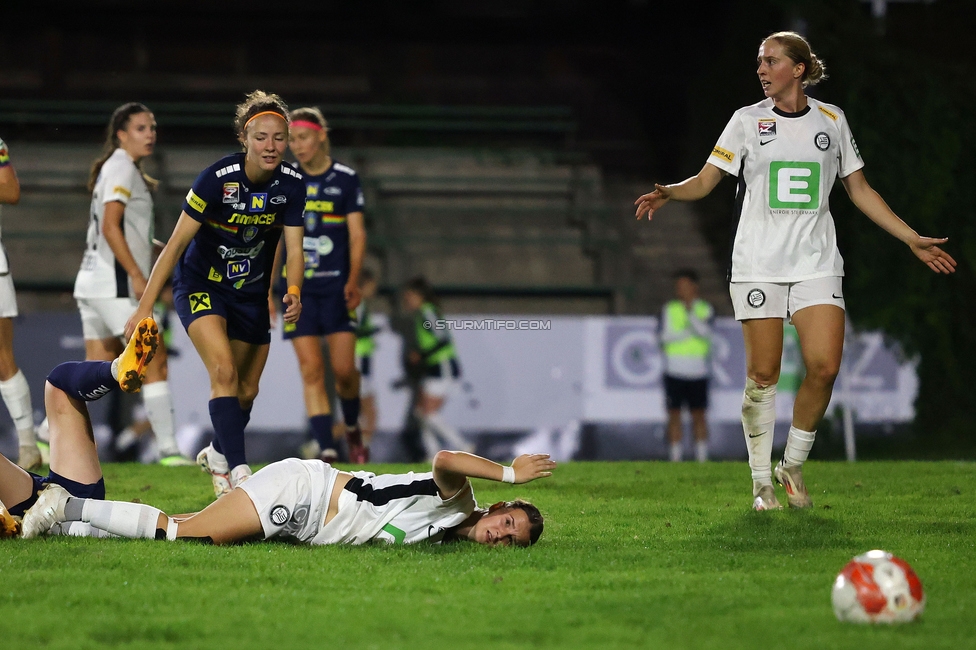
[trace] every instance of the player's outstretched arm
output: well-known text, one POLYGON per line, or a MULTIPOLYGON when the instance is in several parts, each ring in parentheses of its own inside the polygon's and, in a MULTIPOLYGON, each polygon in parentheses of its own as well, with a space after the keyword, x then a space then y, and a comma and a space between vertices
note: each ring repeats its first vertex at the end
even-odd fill
POLYGON ((895 214, 880 195, 868 183, 862 171, 858 170, 841 179, 848 194, 854 204, 870 219, 887 232, 909 246, 913 253, 936 273, 951 273, 955 271, 956 261, 947 253, 940 248, 938 244, 944 244, 949 238, 934 238, 921 236, 895 214))
POLYGON ((525 454, 517 457, 509 468, 479 456, 464 452, 442 450, 435 455, 433 462, 433 473, 435 481, 444 498, 451 498, 462 488, 469 477, 521 484, 540 478, 551 476, 551 471, 557 464, 546 454, 525 454), (506 481, 506 473, 511 480, 506 481))
POLYGON ((639 221, 646 212, 649 221, 654 213, 670 200, 687 201, 693 201, 698 200, 708 195, 723 177, 725 173, 716 166, 706 163, 698 174, 679 183, 671 185, 663 185, 655 184, 655 190, 638 198, 635 202, 637 206, 636 216, 639 221))

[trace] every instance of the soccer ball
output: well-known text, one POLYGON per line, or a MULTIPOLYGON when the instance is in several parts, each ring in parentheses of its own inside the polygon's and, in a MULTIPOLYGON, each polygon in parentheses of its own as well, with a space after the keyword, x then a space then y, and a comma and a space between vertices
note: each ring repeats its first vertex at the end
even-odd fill
POLYGON ((921 582, 912 568, 903 560, 881 550, 873 550, 856 557, 844 567, 835 580, 832 591, 833 609, 838 620, 861 623, 891 623, 912 621, 923 612, 925 597, 921 582))

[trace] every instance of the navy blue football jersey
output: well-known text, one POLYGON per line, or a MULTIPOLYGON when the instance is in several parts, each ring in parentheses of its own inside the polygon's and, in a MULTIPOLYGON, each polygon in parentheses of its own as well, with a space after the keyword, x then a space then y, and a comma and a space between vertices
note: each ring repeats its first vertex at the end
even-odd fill
POLYGON ((305 183, 304 225, 305 231, 304 241, 305 275, 302 293, 324 294, 342 289, 348 280, 349 270, 349 239, 347 214, 364 211, 364 200, 359 178, 354 170, 338 162, 334 162, 323 174, 312 176, 303 172, 305 183))
POLYGON ((194 183, 183 204, 183 211, 202 224, 177 265, 174 282, 183 277, 207 280, 244 296, 267 294, 270 284, 274 254, 284 226, 301 226, 306 191, 302 174, 286 164, 280 165, 269 181, 258 185, 249 180, 244 171, 245 153, 237 153, 219 160, 202 172, 194 183))

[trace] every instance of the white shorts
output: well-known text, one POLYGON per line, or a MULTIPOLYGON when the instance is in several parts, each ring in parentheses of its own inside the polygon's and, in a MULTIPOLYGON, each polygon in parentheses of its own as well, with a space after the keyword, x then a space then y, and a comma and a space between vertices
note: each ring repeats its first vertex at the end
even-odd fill
POLYGON ((324 524, 332 491, 339 471, 318 459, 304 460, 291 458, 273 463, 261 469, 239 486, 250 498, 260 518, 265 538, 279 537, 307 543, 314 538, 324 524))
POLYGON ((793 315, 805 307, 822 304, 835 305, 845 310, 842 286, 842 276, 831 276, 790 283, 738 282, 729 283, 736 321, 765 318, 780 318, 791 320, 793 315))
POLYGON ((446 398, 455 392, 460 378, 460 369, 456 359, 447 359, 434 366, 428 366, 426 375, 422 381, 422 389, 425 394, 440 398, 446 398))
POLYGON ((12 276, 8 273, 0 276, 0 318, 13 318, 18 316, 18 310, 15 291, 12 276))
POLYGON ((84 340, 99 340, 123 336, 125 325, 129 318, 136 310, 138 302, 131 298, 78 298, 77 302, 82 322, 84 340))
POLYGON ((355 360, 356 368, 360 373, 360 389, 359 394, 361 398, 370 397, 374 395, 375 391, 372 380, 372 366, 375 361, 372 356, 368 356, 364 357, 356 356, 355 360))

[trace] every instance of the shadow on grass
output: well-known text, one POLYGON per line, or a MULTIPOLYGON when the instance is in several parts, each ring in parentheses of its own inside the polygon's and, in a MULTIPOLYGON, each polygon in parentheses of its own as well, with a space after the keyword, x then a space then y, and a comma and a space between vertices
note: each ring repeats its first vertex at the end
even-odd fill
POLYGON ((812 511, 786 511, 780 512, 748 512, 710 527, 704 535, 689 542, 705 552, 713 551, 717 548, 732 551, 755 551, 783 553, 799 550, 846 548, 852 541, 839 522, 812 511))

